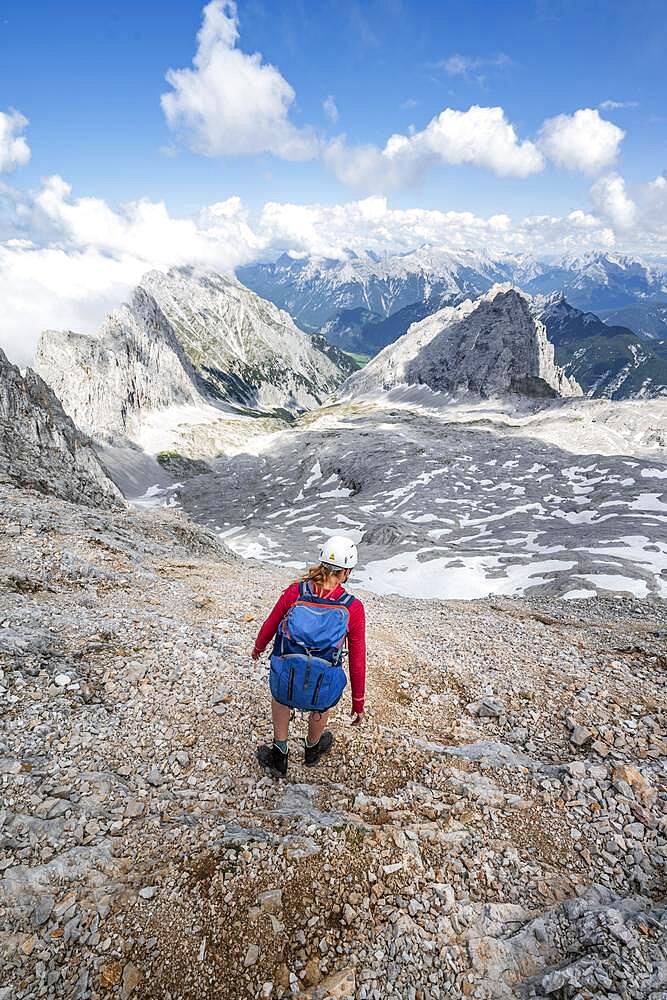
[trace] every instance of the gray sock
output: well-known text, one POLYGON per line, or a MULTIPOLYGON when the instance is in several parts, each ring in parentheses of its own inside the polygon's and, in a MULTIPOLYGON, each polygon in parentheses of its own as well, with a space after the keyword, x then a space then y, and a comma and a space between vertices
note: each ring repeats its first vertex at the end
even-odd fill
POLYGON ((315 747, 319 743, 319 739, 313 743, 309 742, 308 738, 306 738, 305 743, 306 748, 311 748, 315 747))
POLYGON ((288 752, 288 740, 281 740, 273 739, 273 745, 279 749, 285 756, 288 752))

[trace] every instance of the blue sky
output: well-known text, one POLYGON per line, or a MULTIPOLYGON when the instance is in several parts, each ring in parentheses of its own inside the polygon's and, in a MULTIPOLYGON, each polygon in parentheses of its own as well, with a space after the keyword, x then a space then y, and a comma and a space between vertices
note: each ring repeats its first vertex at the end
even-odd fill
MULTIPOLYGON (((501 105, 521 136, 532 136, 545 118, 613 100, 638 106, 601 112, 627 131, 622 150, 623 173, 630 183, 654 175, 667 166, 667 119, 664 53, 667 48, 667 14, 664 3, 640 2, 407 2, 381 0, 365 3, 270 3, 263 0, 239 0, 240 47, 277 67, 296 92, 292 121, 312 125, 328 135, 345 132, 351 141, 382 144, 392 132, 422 127, 444 107, 465 109, 472 104, 501 105), (438 65, 457 53, 480 64, 454 76, 438 65), (335 126, 326 119, 321 102, 333 94, 340 116, 335 126)), ((190 0, 97 4, 74 2, 55 4, 5 1, 0 26, 0 90, 3 105, 17 108, 30 119, 31 164, 23 171, 22 184, 37 184, 41 176, 59 172, 79 194, 94 194, 115 201, 141 197, 164 198, 173 212, 185 212, 236 193, 254 207, 267 200, 342 201, 351 194, 319 162, 289 163, 268 154, 246 157, 214 158, 198 156, 182 148, 171 158, 160 151, 175 142, 159 106, 167 68, 190 66, 203 5, 190 0)), ((529 179, 501 178, 480 169, 441 165, 418 186, 392 194, 392 204, 493 213, 563 212, 586 200, 586 180, 571 172, 550 170, 529 179)))
POLYGON ((252 258, 281 252, 341 254, 346 250, 406 251, 425 243, 497 253, 529 253, 540 257, 599 250, 667 258, 667 117, 664 54, 667 49, 667 6, 659 0, 369 0, 363 2, 232 0, 51 4, 5 0, 0 9, 0 346, 19 344, 26 355, 45 324, 90 330, 148 268, 190 263, 226 270, 252 258))

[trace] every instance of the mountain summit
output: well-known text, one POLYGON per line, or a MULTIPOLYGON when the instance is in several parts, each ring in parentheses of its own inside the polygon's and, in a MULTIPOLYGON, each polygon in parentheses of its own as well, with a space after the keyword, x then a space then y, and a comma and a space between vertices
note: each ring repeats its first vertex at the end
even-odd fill
POLYGON ((532 315, 529 303, 515 288, 498 285, 475 301, 467 300, 459 305, 445 307, 411 326, 399 340, 385 348, 364 369, 347 380, 340 393, 349 396, 390 389, 400 384, 425 384, 434 390, 455 393, 466 391, 485 397, 514 392, 530 396, 545 397, 581 395, 582 391, 575 379, 569 379, 555 363, 553 345, 548 341, 544 325, 532 315))
POLYGON ((171 406, 212 404, 225 410, 233 409, 264 413, 295 413, 316 405, 341 382, 350 369, 338 366, 335 348, 319 349, 294 323, 289 316, 233 279, 213 273, 198 273, 189 269, 174 269, 165 274, 154 270, 143 277, 128 303, 108 315, 97 337, 50 330, 41 335, 35 367, 53 388, 68 413, 83 430, 101 440, 134 436, 141 415, 171 406))

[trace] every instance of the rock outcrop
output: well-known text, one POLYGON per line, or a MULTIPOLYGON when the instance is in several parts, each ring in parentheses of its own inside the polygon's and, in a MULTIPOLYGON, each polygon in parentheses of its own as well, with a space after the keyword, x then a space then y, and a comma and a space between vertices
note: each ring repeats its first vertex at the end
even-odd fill
POLYGON ((548 341, 544 325, 532 315, 528 301, 516 290, 508 286, 495 286, 492 290, 474 301, 467 300, 459 305, 446 307, 410 327, 404 336, 386 348, 361 371, 348 379, 337 393, 342 397, 354 397, 391 389, 400 384, 424 384, 435 391, 453 393, 470 392, 485 398, 512 393, 543 398, 582 395, 581 387, 554 363, 554 346, 548 341))
POLYGON ((43 334, 37 352, 36 369, 52 387, 77 425, 97 440, 109 442, 138 436, 142 415, 168 407, 214 405, 225 411, 294 413, 315 406, 343 380, 349 369, 343 370, 295 326, 291 318, 232 279, 211 273, 202 274, 186 269, 175 269, 166 274, 157 271, 146 274, 128 302, 110 314, 97 337, 48 330, 43 334))
POLYGON ((122 496, 106 474, 87 439, 79 432, 48 385, 29 368, 23 376, 19 369, 11 364, 0 349, 0 481, 91 506, 121 506, 122 496))

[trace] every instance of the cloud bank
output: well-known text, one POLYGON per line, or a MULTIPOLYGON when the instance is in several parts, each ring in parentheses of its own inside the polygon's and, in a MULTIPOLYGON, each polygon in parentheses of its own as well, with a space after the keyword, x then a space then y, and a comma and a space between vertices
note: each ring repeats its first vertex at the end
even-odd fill
POLYGON ((237 196, 204 207, 194 218, 172 217, 164 203, 142 199, 116 208, 100 198, 74 197, 70 185, 59 176, 48 178, 32 199, 16 194, 24 233, 0 243, 0 345, 17 363, 29 364, 41 330, 54 327, 94 333, 107 312, 122 302, 146 270, 188 264, 225 272, 260 256, 273 257, 285 249, 301 254, 344 256, 348 251, 407 252, 423 244, 484 251, 492 256, 518 252, 541 256, 600 249, 648 250, 667 253, 667 179, 662 175, 630 192, 620 174, 607 174, 595 181, 591 190, 592 211, 580 207, 561 217, 543 214, 516 220, 501 212, 485 218, 469 212, 392 207, 382 195, 332 205, 267 202, 260 211, 252 215, 237 196), (33 239, 24 237, 30 223, 33 239))

